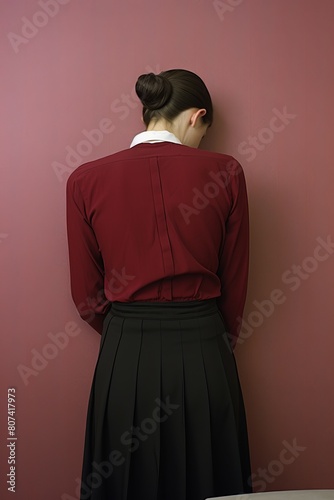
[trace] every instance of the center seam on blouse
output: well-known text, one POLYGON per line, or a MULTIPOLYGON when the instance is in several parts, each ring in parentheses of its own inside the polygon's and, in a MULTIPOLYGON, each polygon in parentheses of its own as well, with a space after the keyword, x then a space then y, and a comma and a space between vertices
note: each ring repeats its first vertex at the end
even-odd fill
MULTIPOLYGON (((155 156, 154 158, 150 158, 150 169, 153 191, 153 199, 155 207, 158 234, 164 267, 164 271, 167 276, 173 276, 175 273, 171 247, 168 233, 164 202, 163 198, 161 181, 158 160, 155 156)), ((172 285, 171 278, 169 277, 163 280, 161 288, 161 293, 162 297, 168 300, 172 300, 172 285)))

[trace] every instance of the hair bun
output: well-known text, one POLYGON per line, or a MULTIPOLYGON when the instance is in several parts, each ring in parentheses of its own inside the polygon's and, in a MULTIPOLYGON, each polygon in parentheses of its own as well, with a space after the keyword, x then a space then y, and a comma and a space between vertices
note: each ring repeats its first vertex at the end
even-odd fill
POLYGON ((173 89, 172 85, 168 78, 164 76, 160 75, 156 75, 153 73, 147 73, 149 74, 144 74, 139 77, 136 83, 135 89, 138 96, 144 107, 150 110, 156 110, 161 108, 166 105, 171 97, 173 89))

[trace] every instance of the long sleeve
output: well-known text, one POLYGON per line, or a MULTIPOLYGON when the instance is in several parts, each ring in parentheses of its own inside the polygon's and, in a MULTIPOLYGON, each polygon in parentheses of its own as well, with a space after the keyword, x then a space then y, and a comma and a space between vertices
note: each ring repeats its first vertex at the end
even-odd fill
POLYGON ((100 333, 112 302, 205 300, 215 298, 227 329, 231 345, 235 346, 241 325, 241 319, 246 297, 248 274, 248 207, 245 178, 241 166, 232 156, 166 142, 143 143, 82 165, 72 172, 67 182, 67 230, 72 297, 81 317, 100 333))
POLYGON ((225 226, 226 230, 223 246, 221 252, 218 273, 221 283, 221 297, 218 298, 217 302, 221 311, 231 345, 234 350, 240 332, 242 316, 246 298, 248 280, 249 258, 249 223, 248 202, 246 186, 244 174, 242 168, 238 162, 234 162, 236 167, 231 173, 229 180, 229 186, 232 197, 232 206, 225 226))
POLYGON ((89 323, 97 332, 102 333, 103 326, 103 322, 110 304, 105 295, 104 290, 104 267, 98 244, 94 232, 85 215, 85 210, 84 201, 77 182, 70 175, 66 187, 66 211, 67 231, 69 258, 71 289, 72 297, 75 304, 82 319, 89 323))

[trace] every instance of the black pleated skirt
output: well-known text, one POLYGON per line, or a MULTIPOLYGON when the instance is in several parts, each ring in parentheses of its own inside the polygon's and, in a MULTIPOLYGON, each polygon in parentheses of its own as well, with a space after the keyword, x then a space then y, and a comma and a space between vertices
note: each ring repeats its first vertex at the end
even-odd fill
POLYGON ((105 321, 89 399, 84 450, 80 500, 203 500, 209 497, 252 492, 250 479, 251 473, 246 419, 243 398, 234 357, 215 298, 201 301, 113 303, 105 321))

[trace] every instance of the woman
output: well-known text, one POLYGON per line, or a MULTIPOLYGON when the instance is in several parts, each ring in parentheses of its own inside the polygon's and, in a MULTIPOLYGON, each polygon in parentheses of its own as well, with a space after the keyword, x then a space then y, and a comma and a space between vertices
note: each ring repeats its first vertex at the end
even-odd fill
POLYGON ((136 85, 136 92, 143 105, 143 120, 148 130, 135 136, 129 149, 82 165, 71 174, 67 184, 67 221, 72 295, 81 317, 102 335, 89 401, 82 473, 81 500, 202 500, 209 497, 251 492, 248 441, 243 399, 233 352, 237 340, 246 294, 248 267, 248 209, 245 182, 241 165, 230 156, 197 149, 213 118, 212 101, 204 83, 195 73, 179 69, 139 76, 136 85))

